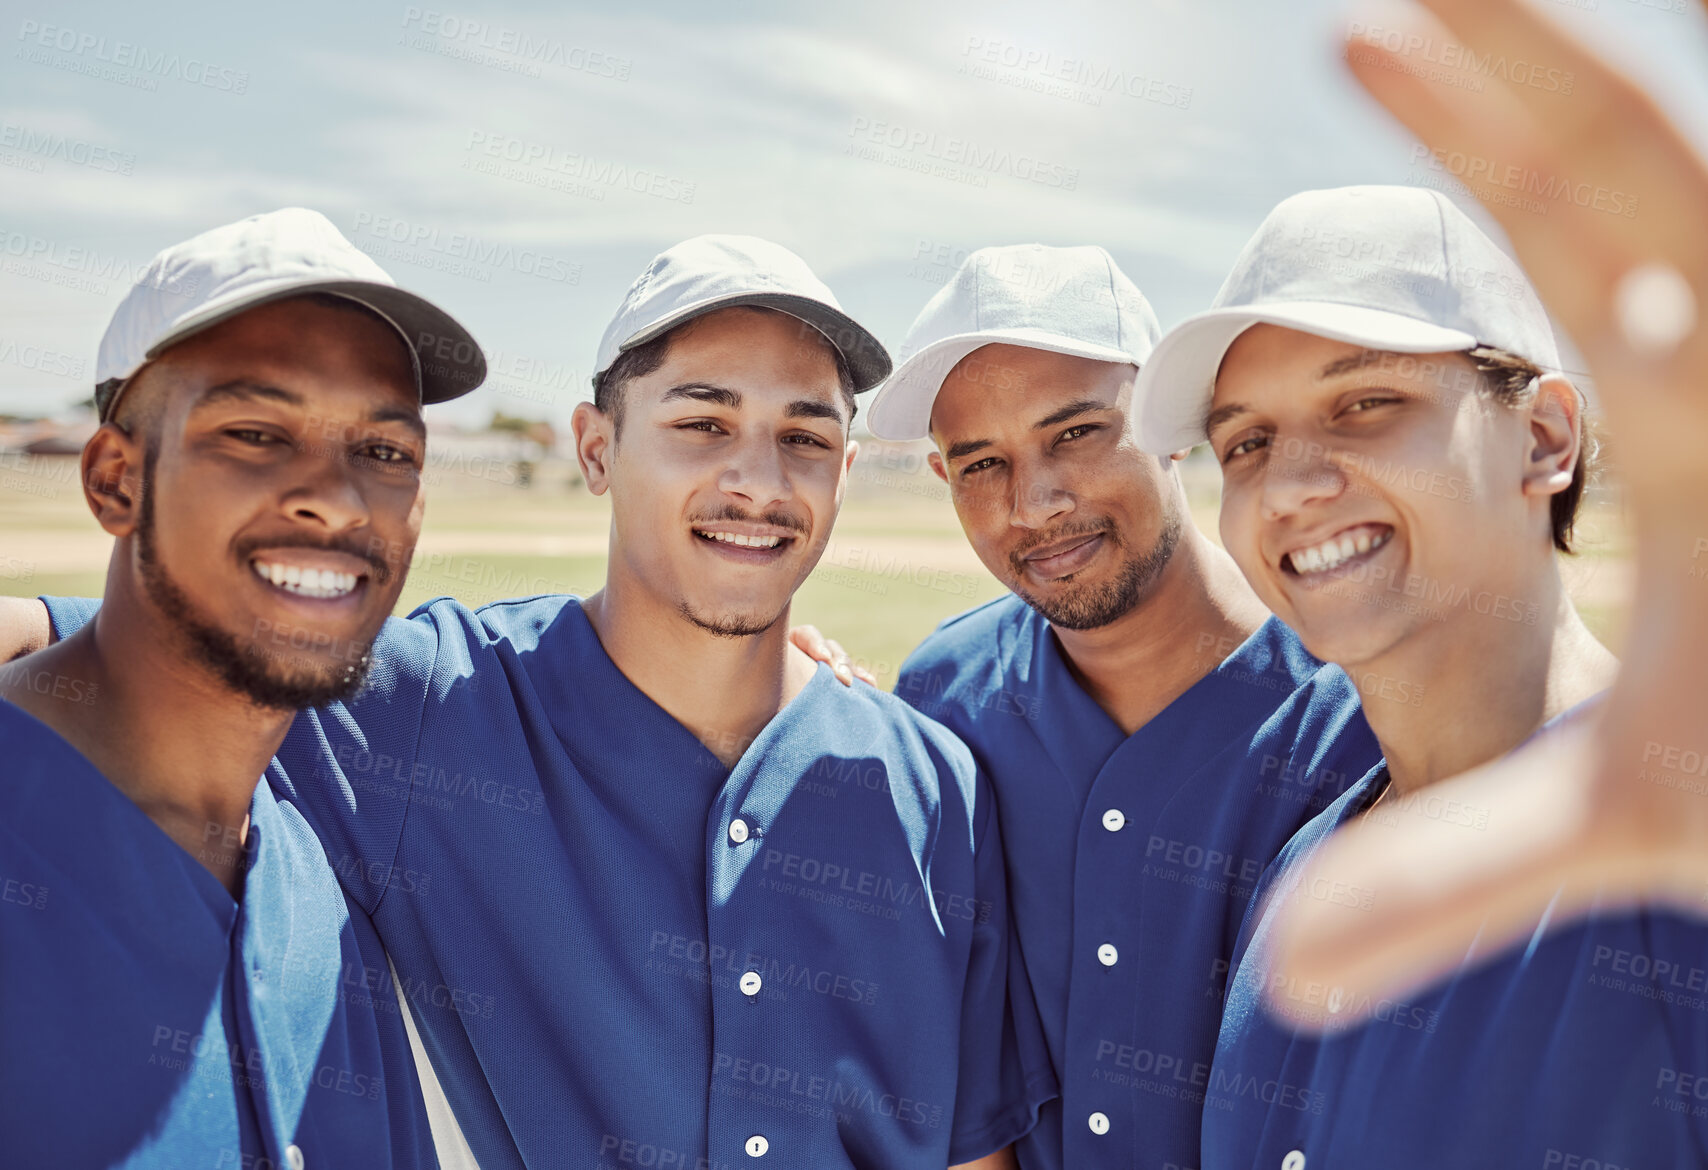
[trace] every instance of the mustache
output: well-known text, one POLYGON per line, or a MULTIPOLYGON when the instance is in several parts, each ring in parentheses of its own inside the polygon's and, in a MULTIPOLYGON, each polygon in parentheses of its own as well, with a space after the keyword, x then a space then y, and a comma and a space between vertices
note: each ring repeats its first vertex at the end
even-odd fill
POLYGON ((762 514, 751 514, 731 504, 712 512, 691 517, 690 524, 695 525, 723 522, 742 523, 760 523, 794 532, 804 536, 810 532, 810 527, 804 519, 782 511, 769 511, 762 514))
POLYGON ((1025 560, 1034 550, 1077 536, 1114 535, 1113 527, 1100 518, 1065 524, 1047 532, 1037 533, 1027 538, 1010 552, 1009 558, 1017 574, 1023 569, 1025 560))
POLYGON ((316 540, 300 534, 268 538, 252 537, 239 540, 235 547, 240 557, 247 562, 259 549, 283 549, 292 548, 339 553, 359 559, 369 565, 373 579, 377 585, 386 585, 393 576, 393 570, 389 562, 380 555, 375 546, 384 547, 384 542, 353 537, 316 540))

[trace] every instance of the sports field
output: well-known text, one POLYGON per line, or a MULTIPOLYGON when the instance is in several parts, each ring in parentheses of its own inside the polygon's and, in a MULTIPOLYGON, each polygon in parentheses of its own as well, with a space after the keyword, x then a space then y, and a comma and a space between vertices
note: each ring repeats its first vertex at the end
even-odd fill
MULTIPOLYGON (((846 646, 890 688, 905 656, 940 620, 1001 594, 1002 588, 976 559, 959 528, 944 487, 924 465, 920 448, 871 444, 863 451, 826 554, 796 600, 794 621, 815 623, 846 646)), ((468 465, 451 458, 429 465, 427 519, 399 612, 435 596, 452 595, 470 604, 542 592, 592 593, 602 582, 609 518, 607 503, 588 494, 563 465, 548 465, 524 488, 509 474, 470 474, 468 465)), ((0 455, 0 593, 99 595, 111 541, 97 528, 80 495, 75 458, 0 455)), ((1568 560, 1568 582, 1589 625, 1618 650, 1630 583, 1626 532, 1616 502, 1604 497, 1593 500, 1580 524, 1582 555, 1568 560)), ((1196 520, 1214 537, 1219 474, 1201 450, 1183 469, 1196 520)))

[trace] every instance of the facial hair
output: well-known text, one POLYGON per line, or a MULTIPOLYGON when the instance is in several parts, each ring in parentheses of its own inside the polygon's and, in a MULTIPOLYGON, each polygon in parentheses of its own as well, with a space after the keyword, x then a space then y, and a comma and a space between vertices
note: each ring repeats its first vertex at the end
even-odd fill
POLYGON ((174 632, 195 660, 218 676, 229 689, 259 707, 283 710, 297 710, 351 698, 361 689, 371 666, 371 641, 353 649, 351 661, 330 662, 321 670, 290 669, 279 656, 251 642, 245 646, 238 636, 214 624, 195 605, 159 559, 155 528, 154 493, 156 452, 152 445, 145 457, 138 525, 139 561, 144 592, 172 626, 174 632))
MULTIPOLYGON (((1165 516, 1163 528, 1151 548, 1140 554, 1129 554, 1124 542, 1113 528, 1094 528, 1112 542, 1116 554, 1126 554, 1112 579, 1096 586, 1076 586, 1071 575, 1060 580, 1056 596, 1041 598, 1022 588, 1024 547, 1010 556, 1013 575, 1012 589, 1020 599, 1058 628, 1079 631, 1101 628, 1127 615, 1146 595, 1169 563, 1181 539, 1183 523, 1178 513, 1165 516)), ((1074 533, 1057 531, 1034 543, 1041 545, 1074 533)))

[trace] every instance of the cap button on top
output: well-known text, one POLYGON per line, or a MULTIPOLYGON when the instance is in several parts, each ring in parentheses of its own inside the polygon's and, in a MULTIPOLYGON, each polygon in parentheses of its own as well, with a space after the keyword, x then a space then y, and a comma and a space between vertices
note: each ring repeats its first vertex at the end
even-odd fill
POLYGON ((730 823, 728 833, 730 841, 734 844, 739 845, 747 841, 750 835, 750 829, 748 823, 740 817, 735 817, 730 823))
POLYGON ((1105 829, 1112 832, 1118 831, 1124 827, 1125 817, 1120 809, 1109 809, 1102 815, 1102 824, 1105 829))

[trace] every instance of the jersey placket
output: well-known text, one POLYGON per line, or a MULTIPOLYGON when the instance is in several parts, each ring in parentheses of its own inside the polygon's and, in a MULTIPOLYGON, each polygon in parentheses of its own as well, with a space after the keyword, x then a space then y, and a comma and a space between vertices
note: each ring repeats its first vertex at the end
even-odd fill
MULTIPOLYGON (((1068 1004, 1068 1054, 1062 1079, 1065 1166, 1133 1166, 1140 1144, 1136 1095, 1147 1073, 1138 1067, 1143 1056, 1135 1042, 1133 1025, 1142 992, 1139 961, 1143 905, 1136 895, 1143 885, 1137 863, 1143 856, 1143 842, 1132 839, 1155 819, 1143 792, 1141 765, 1149 754, 1141 741, 1150 738, 1144 729, 1118 747, 1100 771, 1081 814, 1074 879, 1073 955, 1068 1004)), ((1166 1005, 1151 1004, 1149 1010, 1168 1010, 1166 1005)))
POLYGON ((807 1164, 808 1156, 784 1132, 774 1111, 759 1111, 736 1090, 738 1070, 785 1068, 767 1038, 776 1036, 766 1000, 764 957, 781 951, 766 936, 780 927, 778 921, 751 922, 730 908, 731 897, 748 867, 757 859, 768 831, 794 786, 794 773, 786 768, 764 766, 766 733, 761 735, 738 763, 713 802, 706 827, 708 952, 721 957, 711 968, 713 1063, 708 1104, 708 1162, 720 1170, 749 1163, 807 1164))

